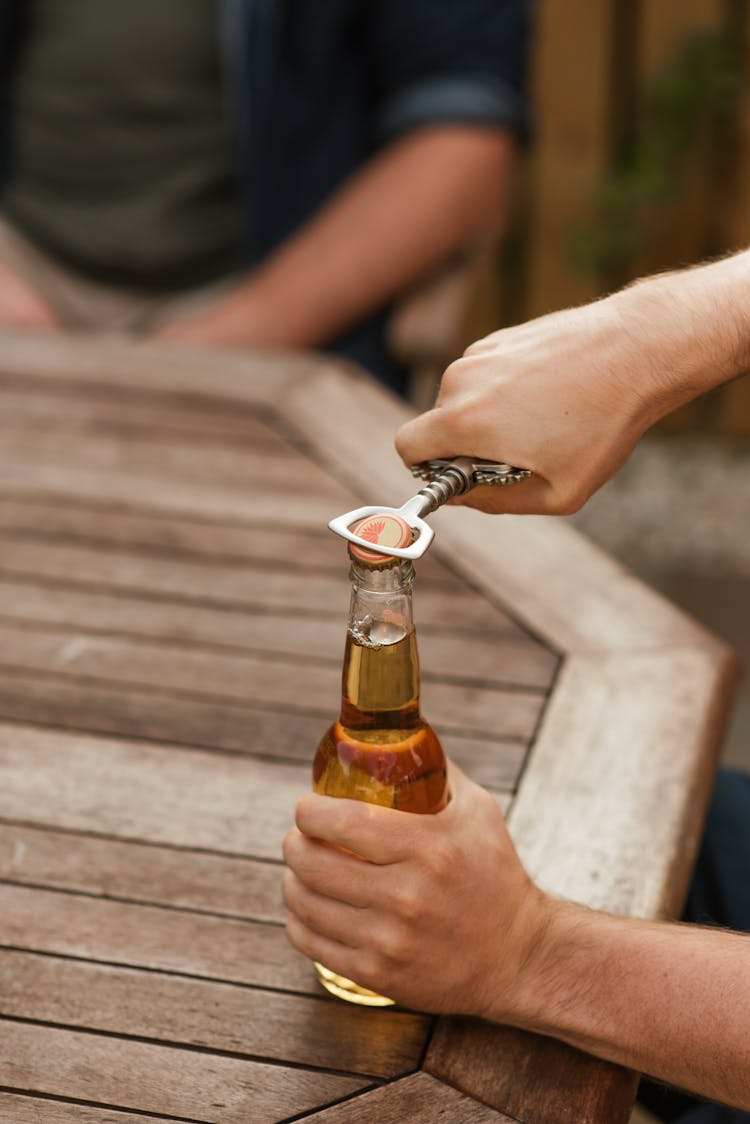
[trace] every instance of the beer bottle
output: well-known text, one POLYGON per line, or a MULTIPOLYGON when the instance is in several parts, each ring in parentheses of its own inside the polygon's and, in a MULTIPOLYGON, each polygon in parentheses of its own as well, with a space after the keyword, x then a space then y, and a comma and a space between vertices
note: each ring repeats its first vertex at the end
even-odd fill
MULTIPOLYGON (((412 561, 368 550, 358 544, 350 544, 352 592, 343 670, 341 714, 320 741, 313 764, 313 788, 319 794, 356 799, 415 813, 437 813, 447 802, 446 759, 436 734, 420 714, 418 655, 412 615, 412 587, 414 572, 412 561)), ((359 536, 386 546, 403 547, 411 540, 411 527, 397 515, 381 514, 367 517, 355 529, 359 536)), ((329 992, 354 1003, 383 1007, 393 1002, 316 963, 320 981, 329 992)))

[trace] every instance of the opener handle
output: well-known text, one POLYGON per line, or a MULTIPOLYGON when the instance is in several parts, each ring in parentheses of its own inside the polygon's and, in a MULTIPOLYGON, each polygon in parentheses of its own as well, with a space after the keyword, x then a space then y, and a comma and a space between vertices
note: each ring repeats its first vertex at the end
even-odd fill
MULTIPOLYGON (((433 482, 450 468, 455 468, 470 479, 464 491, 480 484, 505 485, 518 482, 532 475, 530 470, 516 467, 504 462, 495 462, 478 458, 458 457, 456 458, 440 458, 421 462, 412 466, 411 471, 415 477, 433 482)), ((463 492, 457 492, 453 494, 463 494, 463 492)))

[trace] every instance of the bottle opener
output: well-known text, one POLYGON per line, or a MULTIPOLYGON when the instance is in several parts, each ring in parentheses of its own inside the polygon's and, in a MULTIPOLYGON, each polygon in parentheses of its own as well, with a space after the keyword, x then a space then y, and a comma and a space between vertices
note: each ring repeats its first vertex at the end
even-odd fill
POLYGON ((434 530, 425 522, 425 517, 454 497, 464 494, 477 485, 506 485, 518 482, 531 475, 530 470, 518 468, 502 463, 466 457, 429 460, 415 465, 411 469, 413 475, 428 482, 423 488, 400 507, 364 506, 338 516, 327 523, 330 529, 348 541, 379 553, 413 560, 423 556, 434 538, 434 530), (413 541, 406 547, 389 547, 358 536, 351 528, 366 516, 381 514, 399 515, 412 529, 413 541))

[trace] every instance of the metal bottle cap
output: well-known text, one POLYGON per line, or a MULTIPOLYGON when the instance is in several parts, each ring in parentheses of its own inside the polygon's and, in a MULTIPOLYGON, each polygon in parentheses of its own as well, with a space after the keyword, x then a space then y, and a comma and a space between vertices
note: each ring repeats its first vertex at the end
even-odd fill
POLYGON ((360 542, 351 542, 349 548, 351 557, 370 566, 382 566, 394 562, 394 556, 383 552, 383 548, 404 549, 412 540, 412 529, 405 519, 397 514, 382 512, 376 512, 365 517, 353 526, 352 530, 360 542), (369 550, 361 544, 361 540, 378 545, 381 549, 377 551, 369 550))

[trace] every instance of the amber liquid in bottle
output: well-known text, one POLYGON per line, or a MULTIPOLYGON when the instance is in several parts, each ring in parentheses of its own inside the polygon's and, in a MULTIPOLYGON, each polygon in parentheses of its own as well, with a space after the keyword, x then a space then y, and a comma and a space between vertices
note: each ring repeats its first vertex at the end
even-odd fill
MULTIPOLYGON (((408 562, 375 571, 355 563, 352 569, 354 587, 343 669, 341 715, 321 739, 314 759, 313 784, 316 793, 362 800, 414 813, 437 813, 447 803, 446 759, 437 736, 420 714, 418 656, 411 612, 411 586, 414 570, 408 562)), ((391 1001, 317 964, 319 979, 331 993, 352 1002, 368 1005, 389 1005, 391 1001)))

